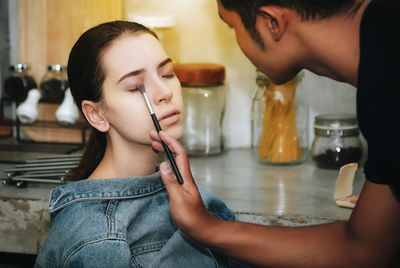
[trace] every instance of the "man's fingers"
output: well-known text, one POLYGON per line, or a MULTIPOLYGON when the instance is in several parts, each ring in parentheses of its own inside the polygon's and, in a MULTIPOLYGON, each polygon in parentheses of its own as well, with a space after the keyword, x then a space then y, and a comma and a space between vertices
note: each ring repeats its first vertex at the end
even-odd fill
POLYGON ((191 191, 192 191, 191 187, 195 187, 197 189, 196 185, 193 178, 190 168, 190 164, 187 156, 186 151, 182 145, 176 140, 168 135, 166 132, 162 131, 160 133, 159 131, 159 136, 166 145, 167 145, 174 155, 175 160, 179 170, 182 176, 184 181, 183 186, 186 190, 191 191))
POLYGON ((151 130, 150 133, 150 137, 153 141, 157 141, 159 142, 161 141, 157 131, 155 130, 151 130))
POLYGON ((183 190, 181 188, 176 178, 173 171, 168 163, 164 162, 160 164, 160 174, 170 196, 177 197, 178 197, 182 194, 178 193, 183 190))
POLYGON ((170 149, 173 153, 175 153, 177 157, 180 155, 185 158, 187 158, 186 156, 186 152, 183 146, 173 138, 169 136, 166 132, 162 131, 160 133, 159 131, 159 136, 170 149))
POLYGON ((161 140, 159 136, 157 131, 155 130, 151 130, 150 135, 151 140, 152 139, 152 144, 153 149, 159 152, 164 152, 164 149, 161 143, 161 140))
POLYGON ((160 142, 152 141, 152 145, 153 149, 159 152, 163 152, 164 150, 164 149, 161 143, 160 142))
POLYGON ((183 177, 192 177, 190 169, 189 162, 186 152, 184 148, 180 143, 163 131, 162 130, 159 134, 159 135, 162 140, 169 148, 174 154, 176 162, 181 173, 183 177))

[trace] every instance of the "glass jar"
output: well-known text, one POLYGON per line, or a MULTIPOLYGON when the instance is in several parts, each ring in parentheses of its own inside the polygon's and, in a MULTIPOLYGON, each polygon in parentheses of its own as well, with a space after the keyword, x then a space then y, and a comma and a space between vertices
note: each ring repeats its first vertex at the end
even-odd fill
POLYGON ((318 167, 329 169, 337 169, 346 164, 355 162, 359 162, 362 156, 362 149, 359 130, 356 116, 349 114, 324 114, 316 117, 314 123, 314 127, 315 137, 312 146, 311 152, 313 160, 315 161, 318 167))
POLYGON ((19 103, 25 100, 27 96, 28 91, 33 88, 37 88, 37 84, 34 79, 29 73, 29 66, 26 64, 17 64, 9 66, 9 76, 5 79, 4 84, 4 91, 7 97, 19 103))
POLYGON ((272 164, 297 164, 302 162, 306 157, 308 153, 309 136, 308 133, 308 107, 300 104, 296 102, 296 94, 297 86, 303 76, 302 72, 289 82, 282 85, 274 85, 262 72, 257 72, 256 85, 257 83, 257 89, 252 101, 251 124, 251 141, 253 153, 261 163, 272 164))
POLYGON ((52 103, 61 104, 63 100, 65 94, 65 90, 69 87, 69 85, 67 77, 66 66, 58 64, 49 65, 46 73, 43 77, 40 83, 40 87, 41 97, 40 102, 52 103))
POLYGON ((225 75, 225 67, 219 64, 203 63, 188 63, 186 64, 174 64, 174 71, 182 85, 182 92, 185 109, 185 130, 181 141, 186 150, 189 155, 205 156, 219 154, 224 150, 222 124, 225 110, 225 102, 226 88, 224 83, 225 75))
POLYGON ((177 32, 175 28, 176 24, 176 19, 174 15, 169 13, 159 12, 154 11, 152 12, 135 12, 127 14, 128 20, 141 24, 151 29, 157 34, 158 38, 166 51, 168 56, 172 59, 174 63, 179 62, 179 41, 177 32))

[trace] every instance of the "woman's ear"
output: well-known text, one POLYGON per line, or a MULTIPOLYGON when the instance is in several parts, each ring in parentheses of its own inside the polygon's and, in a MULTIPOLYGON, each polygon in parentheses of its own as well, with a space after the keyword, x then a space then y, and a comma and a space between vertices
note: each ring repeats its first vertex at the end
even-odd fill
POLYGON ((278 41, 281 39, 286 30, 288 16, 288 9, 286 8, 281 7, 277 6, 263 6, 259 8, 260 14, 264 21, 261 25, 262 25, 264 31, 266 31, 270 32, 271 36, 272 36, 273 40, 278 41))
POLYGON ((93 101, 83 100, 81 106, 82 104, 82 109, 83 113, 91 126, 92 126, 101 132, 106 132, 108 131, 110 126, 108 121, 106 117, 102 114, 99 103, 91 102, 93 101))

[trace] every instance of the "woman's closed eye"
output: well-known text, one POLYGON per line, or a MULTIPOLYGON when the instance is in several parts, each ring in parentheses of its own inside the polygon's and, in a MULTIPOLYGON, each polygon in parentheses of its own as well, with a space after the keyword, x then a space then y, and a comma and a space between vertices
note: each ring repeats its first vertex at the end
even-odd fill
POLYGON ((134 92, 141 91, 139 92, 143 91, 144 86, 142 85, 138 85, 140 86, 135 86, 129 89, 128 91, 130 92, 134 92))
POLYGON ((170 73, 162 75, 163 78, 174 78, 175 77, 175 73, 171 72, 173 73, 170 73))

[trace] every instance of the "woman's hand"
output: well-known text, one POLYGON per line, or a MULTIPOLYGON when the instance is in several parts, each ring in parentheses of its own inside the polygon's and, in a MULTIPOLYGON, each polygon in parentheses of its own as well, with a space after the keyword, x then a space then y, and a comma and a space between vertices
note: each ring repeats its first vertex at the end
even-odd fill
POLYGON ((164 151, 161 142, 161 140, 167 145, 174 154, 176 162, 184 182, 182 185, 178 183, 174 173, 169 164, 165 162, 161 163, 160 168, 160 173, 163 181, 169 194, 170 200, 170 212, 172 217, 181 230, 196 240, 201 241, 206 241, 208 233, 216 223, 219 221, 211 215, 203 204, 200 194, 192 176, 188 158, 185 150, 181 144, 173 138, 169 136, 166 132, 162 131, 158 133, 153 129, 150 134, 152 141, 152 147, 158 151, 164 151))

